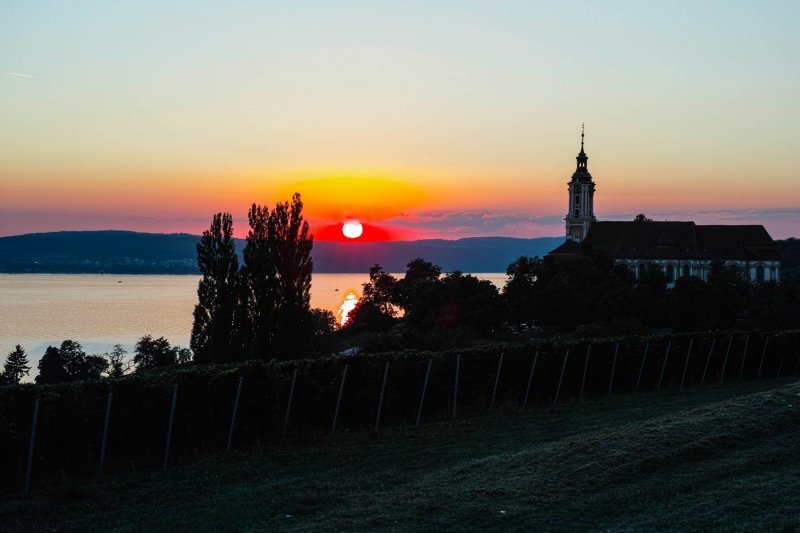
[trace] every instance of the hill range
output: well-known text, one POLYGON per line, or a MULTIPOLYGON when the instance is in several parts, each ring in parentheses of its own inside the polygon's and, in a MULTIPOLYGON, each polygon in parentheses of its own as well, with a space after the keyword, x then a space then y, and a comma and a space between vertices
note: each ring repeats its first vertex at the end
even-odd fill
MULTIPOLYGON (((98 273, 121 274, 197 274, 196 245, 200 236, 188 234, 162 234, 121 231, 67 231, 0 237, 0 273, 98 273)), ((314 270, 319 273, 366 273, 373 264, 380 264, 387 272, 404 272, 408 262, 417 257, 421 257, 442 267, 444 271, 485 272, 504 272, 509 263, 521 256, 543 256, 563 242, 563 237, 523 238, 493 237, 479 237, 454 240, 435 239, 408 241, 343 242, 327 241, 315 241, 313 250, 314 270)), ((240 255, 244 247, 244 240, 236 239, 237 250, 240 255)))

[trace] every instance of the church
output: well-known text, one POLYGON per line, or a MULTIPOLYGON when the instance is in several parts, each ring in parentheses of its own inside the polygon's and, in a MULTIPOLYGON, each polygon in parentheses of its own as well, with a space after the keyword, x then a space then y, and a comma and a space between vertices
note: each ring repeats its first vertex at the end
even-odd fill
POLYGON ((638 220, 632 221, 597 221, 594 212, 595 183, 588 169, 588 157, 584 150, 584 133, 582 129, 580 151, 577 157, 577 167, 568 184, 569 205, 566 217, 566 242, 549 253, 558 256, 579 254, 579 244, 582 243, 613 258, 616 263, 626 265, 634 274, 637 280, 649 263, 658 264, 668 277, 668 286, 672 287, 680 276, 695 276, 706 281, 712 263, 720 261, 728 265, 736 265, 752 283, 772 281, 780 282, 781 270, 780 256, 776 244, 762 225, 701 225, 690 222, 638 220))

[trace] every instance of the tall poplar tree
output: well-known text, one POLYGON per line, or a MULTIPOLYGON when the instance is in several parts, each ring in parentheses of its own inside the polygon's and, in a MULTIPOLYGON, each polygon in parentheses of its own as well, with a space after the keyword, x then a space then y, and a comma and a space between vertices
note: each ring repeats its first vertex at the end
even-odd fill
POLYGON ((243 255, 244 259, 241 280, 242 302, 245 311, 240 321, 245 348, 245 357, 250 358, 269 358, 275 330, 275 318, 278 301, 275 232, 268 207, 252 204, 247 216, 250 226, 243 255))
POLYGON ((278 305, 276 312, 276 331, 273 343, 275 352, 283 358, 294 358, 302 356, 309 340, 313 334, 313 325, 310 307, 310 291, 313 266, 311 255, 313 240, 308 224, 302 214, 303 204, 299 193, 294 193, 291 202, 277 203, 270 217, 275 234, 278 305))
POLYGON ((16 385, 20 383, 22 376, 29 375, 30 365, 24 350, 20 345, 16 345, 15 350, 9 353, 4 364, 3 377, 6 384, 16 385))
POLYGON ((239 274, 239 266, 233 235, 232 215, 228 213, 216 213, 213 218, 210 228, 204 232, 197 246, 197 258, 199 268, 203 276, 198 285, 198 302, 194 310, 194 320, 190 343, 196 362, 229 362, 238 358, 241 350, 235 319, 237 313, 239 274))
POLYGON ((287 359, 301 356, 313 333, 313 325, 310 308, 310 288, 313 265, 310 255, 314 240, 302 213, 303 205, 299 194, 295 193, 290 202, 279 202, 271 212, 267 207, 253 204, 248 215, 251 229, 248 234, 244 255, 245 266, 242 270, 247 304, 247 323, 248 355, 252 357, 287 359))

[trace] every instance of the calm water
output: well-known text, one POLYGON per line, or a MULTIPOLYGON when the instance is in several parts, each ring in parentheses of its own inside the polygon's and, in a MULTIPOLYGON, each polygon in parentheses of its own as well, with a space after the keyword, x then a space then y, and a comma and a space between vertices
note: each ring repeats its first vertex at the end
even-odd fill
MULTIPOLYGON (((65 338, 79 341, 88 353, 105 353, 116 343, 123 344, 130 352, 137 340, 146 334, 166 337, 173 344, 188 346, 199 276, 44 275, 18 275, 0 274, 0 361, 19 343, 25 348, 34 373, 38 360, 48 345, 59 345, 65 338)), ((360 295, 361 286, 369 277, 365 274, 315 274, 312 281, 311 305, 338 313, 348 294, 360 295)), ((505 282, 505 274, 475 274, 501 287, 505 282)))

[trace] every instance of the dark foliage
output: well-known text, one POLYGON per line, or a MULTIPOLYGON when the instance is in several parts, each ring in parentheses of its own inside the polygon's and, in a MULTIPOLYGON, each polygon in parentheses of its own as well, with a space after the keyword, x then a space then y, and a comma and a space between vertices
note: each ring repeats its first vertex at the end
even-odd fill
POLYGON ((300 196, 296 192, 290 202, 278 202, 271 213, 267 207, 253 204, 248 215, 250 227, 244 252, 245 265, 242 270, 243 292, 241 300, 247 311, 243 323, 241 336, 246 342, 245 355, 249 357, 288 359, 300 357, 307 348, 313 333, 314 325, 310 310, 310 289, 313 266, 311 255, 314 239, 302 214, 303 205, 300 196))
POLYGON ((0 384, 5 384, 14 385, 19 384, 22 377, 29 374, 31 368, 24 350, 20 345, 16 345, 14 350, 7 355, 2 374, 0 374, 0 384))
POLYGON ((49 346, 38 364, 39 374, 34 381, 38 384, 49 384, 94 379, 99 379, 108 367, 108 361, 104 357, 96 355, 87 355, 78 342, 71 340, 64 340, 59 348, 49 346))
POLYGON ((192 358, 192 353, 189 349, 184 349, 178 346, 171 346, 167 339, 163 337, 155 339, 150 335, 145 335, 136 343, 133 361, 136 366, 137 371, 170 366, 189 362, 192 358))
POLYGON ((214 216, 209 230, 205 231, 197 246, 197 258, 198 266, 203 276, 198 285, 198 303, 195 307, 190 345, 198 362, 229 362, 237 359, 242 350, 240 332, 235 321, 237 306, 239 298, 239 266, 233 236, 232 216, 228 213, 219 213, 214 216))

